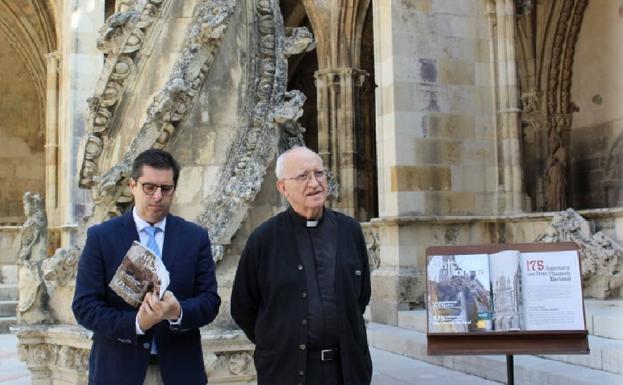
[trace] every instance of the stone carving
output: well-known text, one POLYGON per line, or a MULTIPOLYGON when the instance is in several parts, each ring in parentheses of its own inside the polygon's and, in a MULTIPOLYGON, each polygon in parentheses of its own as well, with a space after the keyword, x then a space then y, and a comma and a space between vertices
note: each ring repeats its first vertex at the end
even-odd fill
POLYGON ((606 175, 604 179, 605 199, 606 207, 623 206, 623 135, 619 135, 614 142, 609 151, 605 169, 606 169, 606 175))
POLYGON ((527 14, 531 12, 534 6, 534 1, 532 0, 515 0, 515 4, 516 14, 519 15, 527 14))
POLYGON ((567 208, 566 191, 566 179, 567 163, 568 159, 566 150, 562 144, 560 137, 555 127, 550 129, 548 141, 549 142, 550 154, 547 161, 545 176, 545 192, 546 206, 549 211, 560 211, 567 208))
POLYGON ((536 238, 534 242, 559 242, 570 241, 576 243, 580 249, 582 279, 585 296, 601 299, 606 299, 623 285, 623 275, 621 271, 623 259, 623 247, 603 233, 599 232, 591 235, 589 223, 572 209, 568 209, 555 215, 550 225, 543 234, 536 238))
POLYGON ((65 286, 69 281, 73 281, 75 278, 77 270, 77 265, 81 251, 79 248, 74 246, 69 248, 60 248, 56 250, 53 256, 44 260, 41 267, 42 275, 47 287, 48 293, 52 293, 56 287, 65 286))
POLYGON ((156 94, 146 112, 146 120, 124 155, 123 160, 97 178, 96 174, 98 169, 93 156, 96 152, 85 151, 85 161, 82 169, 90 175, 87 181, 85 174, 80 176, 86 181, 80 186, 93 188, 93 195, 96 206, 95 220, 98 221, 121 214, 132 201, 132 196, 127 186, 127 180, 130 175, 132 161, 137 154, 148 148, 164 148, 175 133, 177 125, 190 108, 193 98, 200 89, 210 69, 234 10, 234 3, 229 0, 208 0, 198 4, 195 8, 185 45, 168 81, 161 91, 156 94), (92 161, 88 166, 86 160, 92 161))
POLYGON ((102 206, 112 204, 118 197, 119 190, 117 187, 131 175, 131 163, 128 161, 122 161, 100 176, 94 178, 95 184, 91 190, 94 202, 98 205, 102 206))
POLYGON ((245 375, 250 374, 252 366, 254 366, 249 364, 253 362, 253 357, 247 352, 234 352, 229 355, 229 369, 232 374, 237 375, 245 375))
POLYGON ((315 42, 313 34, 305 27, 298 28, 285 28, 286 37, 284 41, 284 50, 283 54, 287 57, 311 51, 311 50, 315 49, 315 42))
POLYGON ((119 4, 119 11, 108 18, 105 24, 100 30, 100 35, 97 41, 98 48, 109 55, 107 59, 101 76, 96 87, 96 92, 94 96, 88 99, 89 111, 86 128, 87 136, 85 142, 79 175, 79 186, 85 188, 90 188, 96 183, 94 179, 99 171, 98 161, 104 147, 106 135, 110 130, 115 109, 122 99, 124 91, 128 85, 127 79, 135 66, 138 54, 146 37, 146 30, 155 22, 162 5, 167 0, 148 0, 138 3, 134 1, 126 1, 119 4))
POLYGON ((540 109, 540 95, 535 92, 526 92, 521 94, 521 99, 524 113, 529 113, 538 112, 540 109))
POLYGON ((285 93, 284 98, 284 103, 277 107, 273 114, 273 120, 280 129, 278 149, 280 154, 293 146, 304 146, 303 134, 306 130, 297 122, 303 113, 303 105, 306 99, 305 95, 301 92, 297 90, 293 90, 285 93))
POLYGON ((218 384, 220 378, 243 377, 252 378, 256 374, 252 356, 249 351, 241 350, 236 350, 232 351, 220 351, 204 354, 204 359, 206 371, 212 383, 215 379, 218 384))
POLYGON ((339 198, 340 185, 333 171, 326 169, 327 180, 328 184, 328 197, 335 199, 339 198))
POLYGON ((85 347, 89 345, 90 334, 81 328, 62 326, 47 327, 43 326, 19 326, 16 331, 20 341, 19 350, 20 359, 26 363, 33 375, 33 383, 42 384, 49 384, 56 383, 54 379, 59 371, 63 372, 63 383, 70 383, 79 384, 86 383, 87 379, 88 360, 90 350, 85 347))
POLYGON ((204 208, 197 220, 201 225, 209 229, 213 243, 213 249, 217 262, 222 256, 225 248, 247 215, 247 210, 261 187, 268 164, 274 158, 278 139, 276 134, 280 129, 279 124, 270 112, 278 109, 296 111, 295 105, 300 100, 296 93, 289 94, 288 100, 284 101, 284 96, 287 79, 287 62, 283 54, 277 54, 283 51, 284 40, 283 23, 278 9, 273 1, 261 0, 256 3, 256 21, 259 46, 255 55, 256 71, 257 77, 253 88, 255 99, 251 101, 252 109, 250 120, 252 124, 240 132, 220 176, 217 191, 204 202, 204 208), (290 110, 284 103, 292 103, 290 110))
POLYGON ((547 84, 547 110, 548 114, 564 113, 569 113, 570 101, 570 91, 575 44, 577 39, 583 16, 588 0, 571 0, 562 2, 562 7, 555 28, 555 35, 553 39, 552 51, 553 53, 549 67, 549 74, 547 84))
POLYGON ((47 308, 47 294, 46 287, 43 281, 41 270, 41 262, 47 257, 47 219, 44 202, 40 195, 26 192, 23 199, 24 211, 27 218, 23 226, 20 249, 18 255, 19 302, 17 308, 18 324, 33 324, 50 322, 50 317, 47 308))
POLYGON ((97 47, 99 50, 105 53, 118 53, 120 47, 122 46, 126 36, 132 28, 138 17, 138 12, 134 10, 132 10, 125 12, 119 12, 112 15, 107 19, 99 31, 99 35, 96 41, 97 47))
POLYGON ((363 229, 368 255, 370 270, 372 272, 380 267, 380 245, 378 232, 378 228, 368 227, 363 229))
POLYGON ((47 243, 47 217, 43 200, 40 194, 25 192, 23 199, 24 211, 26 218, 22 230, 22 235, 20 247, 18 254, 18 261, 24 261, 39 262, 46 257, 47 243))

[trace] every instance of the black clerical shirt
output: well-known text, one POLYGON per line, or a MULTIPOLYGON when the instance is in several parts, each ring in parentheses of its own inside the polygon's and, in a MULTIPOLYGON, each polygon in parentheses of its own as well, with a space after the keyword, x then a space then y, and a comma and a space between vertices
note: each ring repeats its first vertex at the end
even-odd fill
POLYGON ((338 346, 338 333, 336 307, 335 266, 336 262, 337 224, 334 212, 325 209, 323 216, 317 221, 310 221, 300 216, 290 208, 289 213, 295 225, 296 242, 300 253, 307 283, 308 319, 307 317, 308 343, 310 349, 331 348, 338 346))

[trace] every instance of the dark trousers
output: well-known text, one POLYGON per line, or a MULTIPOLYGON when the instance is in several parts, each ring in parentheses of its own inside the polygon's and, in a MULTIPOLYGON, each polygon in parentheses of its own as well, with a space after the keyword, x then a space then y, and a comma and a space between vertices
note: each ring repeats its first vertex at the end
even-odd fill
POLYGON ((319 354, 313 354, 311 351, 307 358, 307 362, 306 385, 343 385, 340 361, 339 359, 328 361, 321 361, 319 354))

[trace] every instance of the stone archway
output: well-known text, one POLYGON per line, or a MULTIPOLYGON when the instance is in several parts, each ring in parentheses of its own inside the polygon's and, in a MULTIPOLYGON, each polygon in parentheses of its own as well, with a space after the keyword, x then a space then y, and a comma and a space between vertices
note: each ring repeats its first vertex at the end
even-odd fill
MULTIPOLYGON (((548 178, 552 173, 552 167, 558 167, 559 163, 554 162, 558 153, 567 152, 569 144, 568 134, 574 109, 570 95, 572 72, 575 48, 584 13, 588 0, 557 0, 542 2, 515 0, 515 14, 517 26, 516 49, 518 60, 518 71, 522 106, 521 117, 523 128, 523 163, 525 189, 531 200, 532 209, 538 211, 563 209, 568 206, 569 193, 564 186, 553 186, 551 181, 556 178, 548 178), (561 187, 564 193, 557 199, 546 199, 546 192, 561 187), (561 144, 555 147, 552 143, 561 144)), ((563 184, 566 185, 569 177, 568 163, 562 167, 563 184)))
POLYGON ((329 6, 312 1, 281 0, 281 6, 286 27, 304 26, 313 31, 317 50, 290 59, 288 87, 302 90, 307 97, 301 122, 306 131, 304 138, 307 145, 320 153, 327 167, 333 172, 340 186, 339 198, 332 202, 332 206, 362 221, 366 221, 378 215, 378 201, 376 155, 374 60, 372 12, 369 1, 345 1, 333 3, 329 6), (332 17, 340 18, 338 23, 328 22, 332 17))
POLYGON ((27 191, 44 193, 46 189, 46 110, 47 70, 46 55, 56 48, 56 35, 52 13, 52 5, 45 1, 0 1, 0 70, 2 74, 0 81, 0 93, 2 100, 0 104, 0 224, 13 223, 21 223, 23 219, 22 196, 27 191))

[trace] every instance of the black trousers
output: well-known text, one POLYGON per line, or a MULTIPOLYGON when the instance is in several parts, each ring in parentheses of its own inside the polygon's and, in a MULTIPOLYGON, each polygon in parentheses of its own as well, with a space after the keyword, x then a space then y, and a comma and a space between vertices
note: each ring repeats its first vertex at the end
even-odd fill
POLYGON ((339 359, 328 361, 321 361, 319 354, 308 354, 307 362, 306 385, 343 385, 340 361, 339 359))

